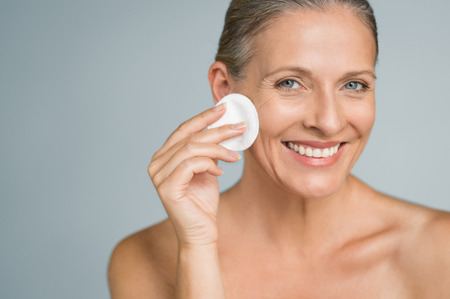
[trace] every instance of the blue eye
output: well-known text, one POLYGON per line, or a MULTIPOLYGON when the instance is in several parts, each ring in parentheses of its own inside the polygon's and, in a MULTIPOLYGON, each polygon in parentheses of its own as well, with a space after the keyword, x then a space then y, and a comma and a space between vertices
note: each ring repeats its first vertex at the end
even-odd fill
POLYGON ((300 84, 294 80, 289 79, 287 80, 282 81, 279 85, 282 87, 291 89, 295 88, 299 88, 300 86, 300 84))
POLYGON ((353 81, 348 83, 343 87, 349 90, 360 91, 362 88, 363 90, 367 89, 367 86, 359 82, 353 81))

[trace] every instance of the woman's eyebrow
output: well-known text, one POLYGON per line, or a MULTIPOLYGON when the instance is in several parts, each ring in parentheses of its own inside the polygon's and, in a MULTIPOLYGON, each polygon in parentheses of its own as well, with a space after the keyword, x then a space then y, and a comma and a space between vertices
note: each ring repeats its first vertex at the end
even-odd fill
POLYGON ((360 71, 353 71, 345 73, 342 77, 352 77, 360 75, 364 75, 365 74, 370 76, 374 79, 376 80, 377 78, 373 71, 367 70, 364 70, 360 71))
MULTIPOLYGON (((264 79, 282 71, 289 71, 297 73, 305 77, 312 77, 313 75, 312 71, 308 69, 296 66, 285 66, 277 69, 269 73, 264 75, 263 78, 264 79)), ((366 74, 372 77, 376 80, 377 78, 373 71, 369 70, 362 70, 360 71, 351 71, 346 73, 341 77, 350 77, 355 76, 362 75, 366 74)))
POLYGON ((312 77, 312 72, 309 70, 308 69, 296 66, 284 66, 279 68, 267 74, 264 74, 263 79, 264 79, 273 75, 279 72, 284 71, 289 71, 294 72, 306 77, 312 77))

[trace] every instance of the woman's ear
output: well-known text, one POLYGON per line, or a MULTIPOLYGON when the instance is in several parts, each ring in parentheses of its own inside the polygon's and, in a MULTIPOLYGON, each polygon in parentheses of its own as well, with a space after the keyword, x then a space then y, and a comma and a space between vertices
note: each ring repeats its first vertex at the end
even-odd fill
POLYGON ((223 62, 217 61, 211 65, 208 74, 208 78, 210 85, 215 104, 216 103, 225 96, 229 94, 232 89, 231 86, 232 82, 226 66, 223 62))

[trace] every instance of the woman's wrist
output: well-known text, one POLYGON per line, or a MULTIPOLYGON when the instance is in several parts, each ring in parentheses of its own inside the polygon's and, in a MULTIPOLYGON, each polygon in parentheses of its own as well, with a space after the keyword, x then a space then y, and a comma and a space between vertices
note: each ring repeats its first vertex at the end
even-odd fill
POLYGON ((176 288, 176 298, 181 299, 194 298, 198 299, 207 298, 214 298, 221 299, 225 298, 225 294, 219 262, 218 248, 216 243, 202 244, 190 244, 180 244, 178 252, 177 277, 176 288))
POLYGON ((183 251, 187 252, 194 251, 213 251, 217 250, 218 244, 217 246, 217 242, 195 242, 197 243, 189 242, 185 242, 179 241, 178 244, 178 252, 183 251))

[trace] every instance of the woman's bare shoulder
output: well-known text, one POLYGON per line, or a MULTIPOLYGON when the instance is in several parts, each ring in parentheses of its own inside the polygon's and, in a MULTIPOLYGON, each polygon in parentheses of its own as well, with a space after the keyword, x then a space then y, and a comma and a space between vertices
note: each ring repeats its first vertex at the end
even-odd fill
POLYGON ((112 299, 129 298, 170 298, 173 291, 177 257, 177 246, 175 234, 172 226, 169 220, 165 220, 131 235, 119 242, 113 251, 110 260, 108 272, 108 277, 110 288, 112 299))
POLYGON ((388 203, 385 207, 385 210, 388 210, 394 220, 405 230, 412 239, 420 240, 422 243, 426 238, 431 238, 437 242, 444 242, 440 245, 446 246, 450 246, 450 212, 429 207, 420 204, 383 194, 379 194, 379 199, 383 200, 388 203))
POLYGON ((450 281, 450 212, 432 208, 411 202, 386 196, 386 199, 392 203, 392 212, 396 214, 396 219, 402 228, 401 240, 398 252, 398 259, 399 265, 406 277, 407 281, 414 282, 415 288, 419 298, 450 298, 450 286, 447 281, 450 281))
MULTIPOLYGON (((414 229, 414 234, 412 234, 411 242, 413 242, 413 254, 423 256, 428 262, 428 264, 435 263, 436 267, 435 270, 445 264, 447 269, 450 270, 450 212, 426 207, 421 207, 422 211, 418 217, 417 226, 412 226, 414 229)), ((414 223, 414 217, 409 218, 409 223, 414 223)))
POLYGON ((421 283, 424 294, 429 298, 450 298, 450 286, 448 283, 450 280, 450 213, 445 211, 436 210, 430 209, 427 220, 418 230, 416 237, 412 239, 406 257, 405 261, 409 260, 410 271, 407 272, 417 281, 421 283))
POLYGON ((415 230, 422 230, 433 227, 436 225, 445 225, 450 219, 450 212, 433 208, 417 203, 382 193, 372 189, 374 196, 374 200, 377 204, 374 205, 376 210, 380 211, 384 214, 386 214, 404 228, 415 230), (382 207, 379 209, 375 207, 382 207))

